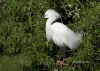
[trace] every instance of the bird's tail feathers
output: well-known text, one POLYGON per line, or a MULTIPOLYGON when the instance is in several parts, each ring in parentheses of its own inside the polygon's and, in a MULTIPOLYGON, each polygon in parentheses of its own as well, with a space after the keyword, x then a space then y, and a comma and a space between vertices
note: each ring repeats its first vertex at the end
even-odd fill
POLYGON ((79 45, 79 44, 82 40, 82 38, 83 34, 81 33, 76 33, 74 36, 73 41, 73 45, 71 47, 72 50, 75 50, 79 45))

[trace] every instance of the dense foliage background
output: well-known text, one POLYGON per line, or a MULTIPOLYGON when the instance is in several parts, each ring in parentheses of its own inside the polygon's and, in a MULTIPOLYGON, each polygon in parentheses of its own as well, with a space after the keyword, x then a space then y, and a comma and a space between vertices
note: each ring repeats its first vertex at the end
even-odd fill
POLYGON ((58 69, 60 71, 100 71, 100 4, 99 0, 0 0, 0 71, 53 71, 56 69, 58 69), (46 20, 45 19, 41 19, 41 21, 39 18, 44 15, 45 11, 49 8, 51 8, 56 10, 62 15, 63 23, 74 31, 76 32, 81 31, 83 34, 82 42, 76 51, 70 53, 66 53, 67 57, 66 62, 67 66, 59 67, 61 66, 56 66, 55 62, 59 56, 59 49, 53 42, 47 43, 46 37, 45 34, 45 24, 46 20))

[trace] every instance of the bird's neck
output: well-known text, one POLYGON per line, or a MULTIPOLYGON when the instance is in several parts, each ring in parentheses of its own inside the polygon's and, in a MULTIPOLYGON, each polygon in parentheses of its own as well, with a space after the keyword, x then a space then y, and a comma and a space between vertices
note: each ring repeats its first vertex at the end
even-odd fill
POLYGON ((56 19, 51 18, 53 19, 48 19, 46 23, 46 26, 50 27, 53 23, 55 20, 56 19))

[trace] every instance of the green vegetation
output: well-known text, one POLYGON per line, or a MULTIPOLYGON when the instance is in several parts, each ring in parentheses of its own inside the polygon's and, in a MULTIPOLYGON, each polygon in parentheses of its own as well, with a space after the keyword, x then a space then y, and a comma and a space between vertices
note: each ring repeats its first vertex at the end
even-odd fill
MULTIPOLYGON (((0 71, 55 71, 53 70, 57 68, 61 71, 100 71, 100 25, 100 4, 99 0, 61 0, 63 1, 59 0, 6 0, 3 2, 0 0, 0 71), (75 32, 80 31, 84 34, 83 37, 83 39, 80 45, 76 51, 72 52, 68 58, 67 62, 67 66, 59 67, 57 67, 55 63, 57 59, 59 56, 59 49, 55 44, 51 42, 48 44, 46 39, 45 32, 45 24, 46 20, 45 19, 41 19, 41 21, 39 18, 44 15, 45 11, 49 8, 51 8, 57 10, 62 16, 64 24, 65 24, 70 28, 75 31, 75 32)), ((67 52, 66 55, 68 55, 67 52)))

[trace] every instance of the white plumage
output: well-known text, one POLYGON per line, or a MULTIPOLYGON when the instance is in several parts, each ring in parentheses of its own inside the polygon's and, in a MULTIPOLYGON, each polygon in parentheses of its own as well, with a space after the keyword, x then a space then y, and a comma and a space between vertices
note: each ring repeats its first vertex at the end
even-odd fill
POLYGON ((53 22, 56 20, 60 18, 61 18, 60 14, 54 10, 50 9, 48 9, 45 14, 44 17, 44 18, 48 18, 46 24, 46 36, 48 41, 49 41, 53 40, 56 45, 60 47, 66 47, 66 46, 73 50, 74 49, 76 49, 77 48, 80 41, 81 41, 82 35, 81 33, 75 34, 77 33, 75 33, 65 25, 63 23, 57 22, 53 22))

